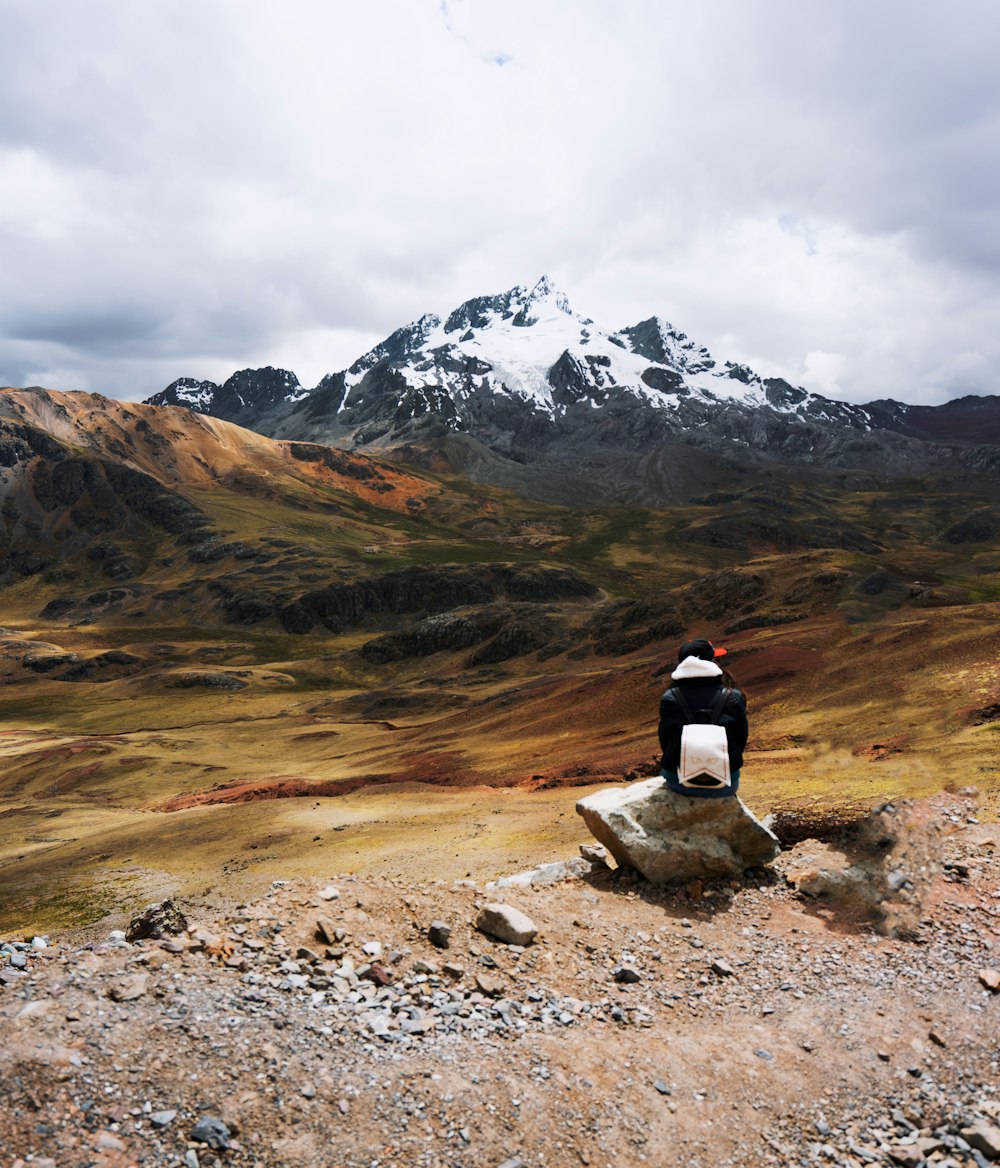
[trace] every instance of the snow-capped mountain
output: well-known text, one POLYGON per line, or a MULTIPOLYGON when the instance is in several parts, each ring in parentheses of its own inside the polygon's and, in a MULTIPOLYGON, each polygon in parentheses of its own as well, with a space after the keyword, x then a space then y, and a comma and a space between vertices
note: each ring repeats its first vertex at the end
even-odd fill
POLYGON ((890 400, 863 406, 832 400, 773 378, 763 378, 745 365, 721 361, 659 316, 611 332, 574 310, 564 294, 545 276, 535 284, 466 301, 443 319, 431 313, 397 330, 346 369, 325 376, 312 391, 303 390, 294 374, 270 368, 237 372, 222 386, 183 378, 148 401, 152 404, 177 404, 235 421, 274 437, 387 448, 455 433, 467 435, 494 453, 520 460, 592 450, 647 451, 669 441, 749 458, 873 468, 914 464, 913 435, 906 439, 908 408, 890 400))
POLYGON ((300 384, 295 374, 289 371, 268 366, 261 369, 245 369, 237 371, 222 384, 183 377, 176 380, 163 390, 146 400, 146 404, 184 406, 194 411, 234 421, 268 410, 277 405, 296 402, 308 393, 300 384))

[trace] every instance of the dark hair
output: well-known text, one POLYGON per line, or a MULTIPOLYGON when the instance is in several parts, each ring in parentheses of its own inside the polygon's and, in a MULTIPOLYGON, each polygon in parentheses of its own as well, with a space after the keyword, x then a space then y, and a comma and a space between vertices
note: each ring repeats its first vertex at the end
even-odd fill
POLYGON ((739 686, 732 674, 726 668, 722 668, 722 683, 727 690, 738 689, 745 695, 745 690, 739 686))

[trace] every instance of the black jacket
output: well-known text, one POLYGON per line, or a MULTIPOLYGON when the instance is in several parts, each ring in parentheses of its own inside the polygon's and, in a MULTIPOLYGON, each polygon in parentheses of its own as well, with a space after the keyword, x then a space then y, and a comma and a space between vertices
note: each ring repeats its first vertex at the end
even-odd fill
MULTIPOLYGON (((661 698, 658 733, 662 752, 662 770, 676 773, 679 765, 681 734, 686 721, 684 714, 674 695, 668 689, 661 698)), ((726 728, 731 770, 735 771, 741 769, 748 736, 748 725, 745 696, 738 688, 729 689, 718 723, 726 728)), ((697 720, 708 722, 723 685, 720 678, 689 678, 673 682, 672 686, 679 687, 697 720)))

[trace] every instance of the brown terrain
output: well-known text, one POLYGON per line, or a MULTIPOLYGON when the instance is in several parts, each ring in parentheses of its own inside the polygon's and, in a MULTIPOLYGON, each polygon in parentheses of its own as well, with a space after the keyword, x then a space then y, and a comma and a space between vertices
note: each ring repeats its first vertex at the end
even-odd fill
POLYGON ((51 946, 1 956, 0 1165, 251 1164, 383 1165, 620 1164, 976 1163, 960 1131, 996 1118, 995 1004, 986 982, 999 886, 992 849, 1000 778, 1000 563, 991 484, 767 474, 756 480, 728 468, 675 508, 554 506, 443 474, 305 443, 276 442, 200 414, 53 391, 0 391, 0 685, 0 937, 19 944, 47 934, 51 946), (583 789, 656 773, 655 713, 678 641, 694 632, 721 641, 751 707, 751 742, 740 792, 757 814, 776 813, 791 850, 735 887, 662 891, 602 872, 548 888, 485 890, 496 877, 573 855, 584 834, 573 804, 583 789), (948 833, 926 876, 923 914, 907 936, 883 937, 857 905, 803 899, 793 869, 879 801, 916 798, 948 833), (108 932, 170 896, 211 940, 109 948, 108 932), (478 901, 503 895, 541 925, 538 941, 520 954, 470 931, 478 901), (417 1024, 426 999, 472 1022, 374 1035, 356 1009, 372 990, 397 994, 387 1012, 417 1024), (339 979, 313 962, 365 962, 364 943, 380 943, 390 981, 339 979), (214 1152, 187 1140, 201 1113, 229 1121, 234 1145, 214 1152), (436 954, 425 933, 437 916, 453 925, 451 950, 436 954), (324 947, 315 936, 317 909, 345 934, 324 947), (137 974, 143 994, 117 1003, 107 993, 137 974), (619 985, 611 971, 634 962, 641 980, 619 985), (331 877, 342 896, 313 904, 331 877), (501 979, 491 990, 476 988, 475 973, 501 979), (943 791, 979 789, 980 804, 943 791))
POLYGON ((913 814, 921 866, 906 869, 917 887, 905 940, 878 935, 856 901, 826 902, 796 892, 823 847, 807 840, 742 880, 663 891, 606 870, 546 887, 488 889, 474 882, 349 876, 276 883, 264 897, 219 916, 176 923, 179 935, 132 943, 97 930, 91 942, 25 948, 0 993, 4 1072, 0 1085, 0 1140, 10 1165, 227 1164, 334 1168, 437 1166, 690 1164, 695 1165, 958 1165, 984 1162, 982 1148, 1000 1150, 996 1004, 1000 875, 995 828, 978 822, 984 809, 967 796, 939 796, 913 814), (503 944, 475 929, 480 905, 500 899, 528 913, 539 932, 528 947, 503 944), (444 951, 427 937, 434 921, 452 930, 444 951))

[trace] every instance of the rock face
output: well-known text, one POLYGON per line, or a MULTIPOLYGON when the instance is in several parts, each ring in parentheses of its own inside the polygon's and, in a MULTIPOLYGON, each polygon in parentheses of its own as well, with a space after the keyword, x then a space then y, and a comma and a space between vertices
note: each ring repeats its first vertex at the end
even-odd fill
POLYGON ((781 849, 775 836, 755 818, 738 797, 706 799, 674 794, 660 776, 621 787, 604 789, 580 799, 576 808, 593 835, 613 854, 619 865, 636 869, 652 882, 661 884, 736 874, 774 859, 781 849))

